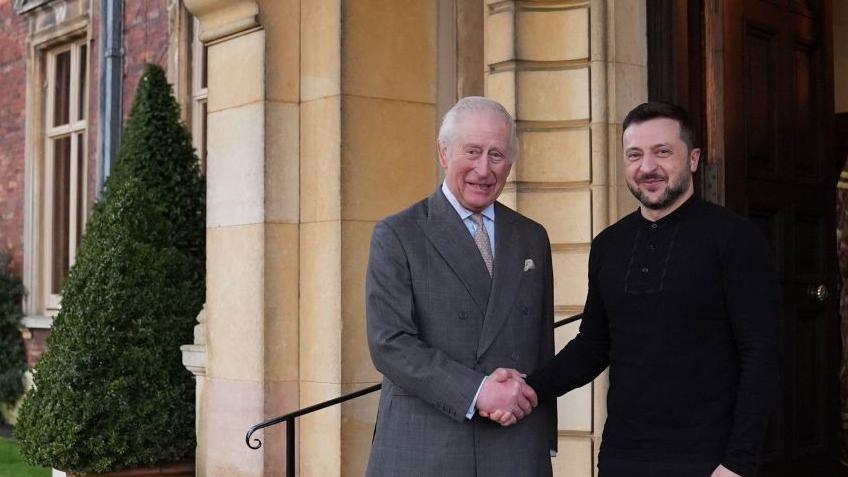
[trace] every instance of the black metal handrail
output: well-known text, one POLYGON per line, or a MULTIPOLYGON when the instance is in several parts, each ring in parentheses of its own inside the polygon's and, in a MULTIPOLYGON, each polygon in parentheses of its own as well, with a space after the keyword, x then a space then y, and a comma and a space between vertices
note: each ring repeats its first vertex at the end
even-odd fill
MULTIPOLYGON (((295 429, 294 422, 296 418, 375 392, 381 389, 382 384, 376 384, 348 394, 291 412, 287 414, 264 421, 249 428, 246 434, 245 440, 248 447, 255 450, 262 447, 262 441, 255 437, 251 443, 252 435, 258 430, 281 423, 286 421, 286 477, 294 477, 295 459, 295 429)), ((554 329, 582 319, 582 314, 577 314, 554 323, 554 329)))

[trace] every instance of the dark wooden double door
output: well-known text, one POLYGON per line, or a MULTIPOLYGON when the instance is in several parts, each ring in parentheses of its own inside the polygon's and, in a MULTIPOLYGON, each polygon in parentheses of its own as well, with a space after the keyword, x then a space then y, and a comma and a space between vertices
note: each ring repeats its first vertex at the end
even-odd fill
POLYGON ((751 218, 769 239, 782 285, 784 308, 784 343, 782 361, 782 391, 770 427, 759 476, 822 476, 843 475, 838 460, 838 376, 840 347, 835 246, 835 187, 839 166, 833 147, 832 23, 829 0, 649 0, 649 80, 652 97, 680 102, 694 111, 708 162, 699 174, 699 193, 751 218))

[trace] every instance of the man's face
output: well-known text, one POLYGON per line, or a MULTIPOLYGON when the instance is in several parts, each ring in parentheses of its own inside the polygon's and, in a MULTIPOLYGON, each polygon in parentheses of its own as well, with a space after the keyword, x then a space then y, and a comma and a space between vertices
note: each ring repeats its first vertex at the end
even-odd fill
POLYGON ((629 189, 645 208, 658 212, 659 217, 674 210, 692 194, 692 175, 697 169, 700 153, 699 148, 690 151, 680 135, 680 126, 677 121, 667 118, 657 118, 630 125, 623 133, 623 141, 625 176, 629 189))
POLYGON ((511 164, 508 157, 509 129, 503 118, 493 113, 463 113, 458 117, 454 140, 449 144, 439 144, 439 161, 445 172, 445 183, 463 207, 474 212, 479 212, 495 201, 502 191, 511 168, 511 164))

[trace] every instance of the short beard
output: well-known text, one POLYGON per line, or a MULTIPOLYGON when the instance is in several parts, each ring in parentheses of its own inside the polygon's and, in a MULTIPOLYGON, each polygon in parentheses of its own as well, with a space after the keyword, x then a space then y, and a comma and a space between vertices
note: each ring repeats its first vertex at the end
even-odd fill
POLYGON ((661 210, 671 205, 687 191, 689 182, 690 181, 684 180, 679 183, 674 185, 670 184, 664 193, 654 202, 650 202, 646 195, 638 188, 638 184, 633 184, 627 182, 628 187, 637 200, 645 207, 652 210, 661 210))

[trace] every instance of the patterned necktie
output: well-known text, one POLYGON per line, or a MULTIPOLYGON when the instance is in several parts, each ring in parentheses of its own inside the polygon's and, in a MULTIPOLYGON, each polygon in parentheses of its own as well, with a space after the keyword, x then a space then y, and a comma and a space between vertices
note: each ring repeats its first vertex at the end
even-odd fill
POLYGON ((477 227, 474 236, 474 240, 482 256, 490 276, 492 276, 493 258, 489 236, 485 226, 483 216, 479 213, 473 213, 470 218, 475 222, 477 227))

